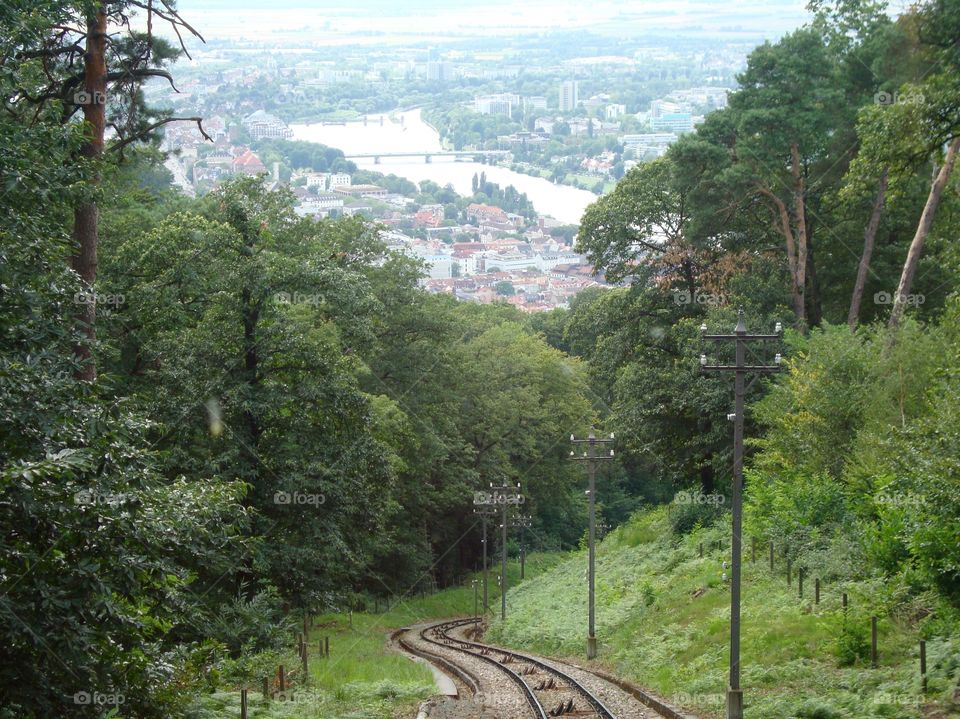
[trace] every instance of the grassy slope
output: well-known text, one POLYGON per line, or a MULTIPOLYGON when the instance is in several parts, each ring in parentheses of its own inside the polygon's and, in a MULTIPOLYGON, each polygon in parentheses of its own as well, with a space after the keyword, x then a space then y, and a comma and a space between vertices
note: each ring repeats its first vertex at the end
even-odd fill
MULTIPOLYGON (((606 668, 706 717, 723 717, 727 675, 729 618, 729 591, 722 577, 722 562, 729 557, 729 530, 714 528, 699 531, 676 542, 671 534, 665 509, 639 515, 613 533, 599 546, 597 563, 597 631, 601 646, 598 662, 606 668), (726 551, 708 548, 724 539, 726 551), (698 543, 705 544, 705 557, 698 558, 698 543)), ((878 610, 879 583, 866 582, 823 587, 820 606, 813 606, 813 577, 806 579, 803 600, 797 597, 797 578, 788 589, 782 563, 772 574, 764 554, 751 564, 747 546, 744 567, 742 665, 747 713, 750 719, 866 719, 874 717, 960 716, 941 709, 932 699, 949 692, 947 679, 931 673, 929 697, 921 701, 918 667, 918 635, 914 629, 881 616, 879 627, 880 666, 875 670, 862 663, 842 669, 831 651, 843 617, 839 595, 845 590, 851 599, 847 620, 869 629, 869 616, 878 610)), ((583 660, 586 618, 586 552, 578 552, 552 570, 510 592, 507 624, 494 623, 489 636, 494 640, 533 651, 583 660)), ((928 642, 928 658, 932 668, 941 649, 937 642, 928 642)))
MULTIPOLYGON (((424 597, 411 597, 395 602, 389 611, 378 614, 354 613, 352 629, 349 617, 343 614, 329 614, 315 618, 308 645, 311 649, 309 666, 311 678, 309 686, 296 688, 294 702, 263 701, 259 685, 250 685, 248 708, 250 719, 393 719, 400 716, 410 719, 416 715, 417 705, 436 691, 430 669, 386 649, 386 638, 394 630, 408 625, 433 619, 472 615, 474 595, 471 587, 447 589, 424 597), (331 657, 326 659, 316 656, 319 642, 329 636, 331 657)), ((195 712, 196 719, 222 719, 240 717, 240 697, 236 687, 223 687, 221 691, 202 697, 195 712)), ((561 563, 561 555, 532 554, 527 559, 526 574, 528 578, 541 574, 561 563)), ((498 567, 491 568, 489 588, 491 609, 499 609, 496 575, 498 567)), ((519 579, 519 566, 512 560, 508 570, 509 582, 516 583, 519 579)), ((295 655, 291 653, 287 666, 295 665, 295 655)))

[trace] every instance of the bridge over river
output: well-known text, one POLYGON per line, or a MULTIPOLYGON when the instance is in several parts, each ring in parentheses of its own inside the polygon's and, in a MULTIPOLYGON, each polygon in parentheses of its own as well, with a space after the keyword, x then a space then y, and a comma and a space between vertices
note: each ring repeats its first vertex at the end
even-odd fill
POLYGON ((373 159, 375 164, 379 164, 382 158, 413 158, 424 157, 426 163, 430 163, 434 157, 446 157, 470 159, 475 159, 479 157, 503 157, 509 155, 509 151, 501 150, 466 150, 462 151, 409 151, 387 152, 355 153, 345 153, 345 159, 373 159))

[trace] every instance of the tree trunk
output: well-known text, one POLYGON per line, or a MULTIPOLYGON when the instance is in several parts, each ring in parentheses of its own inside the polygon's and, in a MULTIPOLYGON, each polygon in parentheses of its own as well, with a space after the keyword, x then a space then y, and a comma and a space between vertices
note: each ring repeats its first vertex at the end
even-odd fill
POLYGON ((885 167, 882 171, 878 181, 878 189, 870 218, 864 234, 864 245, 848 315, 848 325, 851 331, 855 330, 859 320, 861 302, 866 282, 879 225, 885 204, 886 194, 888 183, 889 168, 885 167))
POLYGON ((699 472, 701 492, 706 495, 713 494, 715 487, 715 471, 713 465, 713 454, 711 453, 705 457, 700 466, 699 472))
POLYGON ((805 294, 807 266, 808 242, 805 213, 805 185, 800 163, 799 149, 797 143, 792 143, 790 148, 791 154, 791 170, 794 180, 794 213, 797 225, 795 236, 796 244, 796 276, 794 282, 799 297, 795 298, 795 304, 800 308, 796 318, 802 327, 806 322, 806 299, 805 294))
POLYGON ((821 287, 817 273, 815 264, 813 235, 812 231, 808 230, 807 237, 807 244, 808 248, 807 257, 807 283, 808 287, 807 298, 808 309, 807 310, 808 324, 813 327, 819 326, 822 321, 822 300, 821 287))
POLYGON ((934 180, 914 237, 911 243, 897 290, 889 322, 891 328, 897 327, 903 315, 926 237, 931 229, 942 194, 948 182, 954 166, 958 149, 960 149, 960 136, 950 143, 944 164, 934 180))
POLYGON ((790 220, 788 209, 782 199, 769 189, 759 186, 758 191, 771 200, 775 209, 775 215, 779 220, 781 232, 785 238, 788 270, 790 276, 792 304, 798 324, 802 326, 806 322, 804 288, 802 284, 798 285, 799 269, 798 271, 797 247, 790 220))
MULTIPOLYGON (((77 375, 78 379, 92 381, 96 379, 96 367, 93 351, 96 335, 95 325, 96 307, 94 288, 97 272, 98 210, 96 202, 88 201, 75 206, 73 236, 75 253, 69 261, 84 283, 84 301, 77 303, 77 322, 86 340, 76 346, 75 352, 82 363, 77 375)), ((77 97, 82 103, 87 138, 81 150, 83 156, 96 161, 103 155, 104 140, 107 76, 106 56, 107 20, 105 10, 100 6, 87 18, 83 92, 77 97)), ((93 183, 99 182, 99 176, 95 173, 93 183)))

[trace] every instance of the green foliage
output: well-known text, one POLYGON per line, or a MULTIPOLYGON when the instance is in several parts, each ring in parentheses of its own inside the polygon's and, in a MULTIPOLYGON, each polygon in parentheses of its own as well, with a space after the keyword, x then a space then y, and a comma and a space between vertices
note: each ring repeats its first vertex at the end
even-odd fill
POLYGON ((832 650, 837 659, 839 666, 846 667, 869 660, 870 653, 869 624, 862 615, 853 619, 843 615, 840 621, 835 621, 835 637, 832 650))

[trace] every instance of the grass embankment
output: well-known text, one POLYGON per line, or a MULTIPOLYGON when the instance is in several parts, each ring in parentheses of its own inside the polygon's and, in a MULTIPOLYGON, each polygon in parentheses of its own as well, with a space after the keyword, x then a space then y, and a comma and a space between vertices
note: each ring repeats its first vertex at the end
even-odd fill
MULTIPOLYGON (((820 605, 814 605, 814 576, 806 577, 803 600, 798 597, 796 572, 788 588, 785 562, 778 558, 772 573, 763 546, 758 551, 757 561, 752 563, 747 539, 743 578, 742 682, 749 719, 845 719, 939 717, 960 716, 960 712, 946 706, 955 686, 949 640, 927 641, 930 690, 926 697, 920 693, 918 631, 909 620, 892 621, 893 593, 880 579, 822 586, 820 605), (842 668, 836 652, 839 637, 850 652, 869 653, 870 615, 879 616, 879 667, 871 669, 868 657, 842 668), (849 597, 845 632, 841 596, 844 591, 849 597)), ((597 631, 601 646, 597 664, 705 717, 723 717, 728 665, 729 593, 722 562, 729 559, 729 528, 708 528, 682 538, 673 537, 665 509, 641 514, 606 538, 599 548, 597 562, 597 631), (704 558, 699 558, 698 543, 704 542, 704 558), (714 547, 722 539, 724 550, 714 547)), ((551 571, 509 593, 507 624, 493 623, 489 639, 540 653, 584 660, 586 614, 586 552, 578 552, 551 571)))
MULTIPOLYGON (((473 615, 474 591, 468 580, 467 586, 449 589, 432 594, 395 599, 389 610, 381 613, 352 613, 352 626, 349 614, 335 613, 315 617, 308 643, 310 682, 304 687, 297 669, 293 676, 294 688, 291 701, 264 701, 259 681, 247 682, 249 719, 411 719, 416 716, 418 704, 436 692, 432 675, 428 667, 386 649, 386 638, 392 631, 411 624, 442 618, 473 615), (330 657, 319 656, 319 644, 329 637, 330 657)), ((225 686, 199 700, 195 714, 196 719, 226 719, 240 716, 240 686, 225 686)), ((527 557, 526 574, 528 581, 560 563, 562 555, 534 554, 527 557)), ((494 563, 490 571, 489 590, 491 612, 499 612, 499 597, 496 578, 499 564, 494 563)), ((300 667, 293 646, 283 657, 275 657, 275 663, 283 662, 288 669, 300 667)), ((519 566, 511 559, 508 570, 509 583, 519 582, 519 566)))

